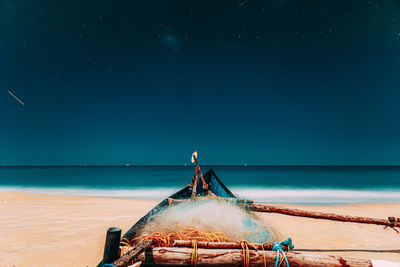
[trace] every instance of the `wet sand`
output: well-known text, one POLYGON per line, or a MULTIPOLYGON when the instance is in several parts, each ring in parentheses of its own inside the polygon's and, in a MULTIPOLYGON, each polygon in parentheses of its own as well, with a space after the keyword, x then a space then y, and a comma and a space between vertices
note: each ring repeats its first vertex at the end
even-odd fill
MULTIPOLYGON (((160 201, 154 200, 147 200, 112 198, 69 196, 49 195, 25 193, 0 193, 0 266, 96 266, 102 256, 104 246, 106 229, 112 226, 119 226, 124 233, 142 216, 160 201)), ((258 214, 264 221, 279 232, 278 238, 283 239, 291 236, 297 249, 341 250, 345 249, 368 250, 400 250, 400 235, 391 229, 385 229, 381 226, 336 222, 287 216, 276 214, 258 214)), ((361 205, 327 206, 306 206, 282 205, 283 206, 351 215, 366 216, 380 218, 391 216, 400 217, 400 204, 367 204, 361 205)), ((314 252, 347 257, 370 259, 382 259, 400 262, 400 253, 324 251, 326 252, 314 252)))

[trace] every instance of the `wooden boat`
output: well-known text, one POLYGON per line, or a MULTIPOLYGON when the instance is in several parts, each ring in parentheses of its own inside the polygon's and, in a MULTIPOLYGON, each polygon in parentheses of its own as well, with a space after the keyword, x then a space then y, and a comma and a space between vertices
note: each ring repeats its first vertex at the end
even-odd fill
MULTIPOLYGON (((144 216, 138 221, 123 235, 121 240, 128 239, 126 240, 131 240, 137 237, 138 234, 147 223, 168 206, 170 206, 169 199, 183 200, 191 198, 193 190, 193 185, 188 185, 182 189, 169 197, 170 198, 165 199, 152 209, 144 216)), ((211 169, 203 176, 205 181, 209 186, 210 191, 212 191, 216 196, 224 198, 235 198, 235 196, 222 182, 218 177, 214 171, 211 169)), ((206 193, 201 180, 198 181, 196 188, 196 193, 200 196, 206 193)), ((98 267, 104 265, 102 260, 98 265, 98 267)), ((119 244, 122 247, 127 245, 123 242, 119 244)))
MULTIPOLYGON (((125 233, 122 238, 126 239, 131 240, 136 237, 137 233, 139 233, 143 226, 149 222, 149 219, 154 218, 154 216, 166 207, 169 206, 169 199, 176 199, 181 200, 190 199, 193 191, 192 185, 188 185, 176 193, 165 199, 152 209, 125 233)), ((205 182, 209 185, 210 189, 216 196, 224 198, 235 198, 235 196, 221 181, 217 176, 211 168, 204 176, 205 182)), ((196 189, 197 195, 205 195, 205 189, 203 188, 203 184, 201 180, 198 181, 196 189)))
POLYGON ((331 267, 340 266, 357 267, 376 266, 371 260, 349 259, 345 259, 341 257, 311 254, 295 252, 287 252, 289 245, 275 244, 255 244, 252 247, 245 243, 229 243, 197 242, 195 249, 192 241, 186 240, 178 240, 178 247, 152 247, 152 242, 148 240, 135 245, 133 249, 129 252, 132 256, 128 263, 124 258, 129 255, 119 258, 119 254, 115 257, 115 251, 128 245, 125 240, 132 240, 136 238, 144 227, 160 214, 167 207, 171 205, 171 201, 180 202, 191 199, 194 190, 197 197, 206 195, 210 190, 215 197, 226 199, 234 199, 238 200, 234 194, 226 187, 218 177, 215 172, 211 169, 204 176, 204 181, 208 187, 208 191, 204 188, 202 180, 198 179, 195 183, 190 184, 161 202, 151 210, 137 222, 125 233, 120 242, 120 236, 113 248, 109 248, 112 241, 106 239, 106 245, 103 259, 98 265, 98 267, 117 266, 115 267, 126 266, 201 266, 289 266, 313 266, 326 266, 331 267), (105 254, 114 254, 111 258, 105 254), (137 261, 136 265, 130 265, 137 261))

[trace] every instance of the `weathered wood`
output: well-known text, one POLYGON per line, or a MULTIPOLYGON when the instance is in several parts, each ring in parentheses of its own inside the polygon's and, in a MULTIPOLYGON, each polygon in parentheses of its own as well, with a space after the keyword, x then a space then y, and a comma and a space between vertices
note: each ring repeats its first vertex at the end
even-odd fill
MULTIPOLYGON (((372 267, 372 263, 368 260, 352 259, 349 258, 345 259, 341 257, 291 252, 287 252, 287 257, 291 267, 323 267, 372 267)), ((176 248, 158 247, 147 250, 145 253, 140 254, 137 258, 145 264, 156 264, 162 266, 175 265, 190 266, 193 249, 189 248, 176 248)), ((242 250, 236 249, 202 249, 198 249, 197 266, 243 266, 243 257, 242 250)), ((271 267, 275 265, 275 263, 277 252, 273 251, 260 251, 250 250, 250 267, 264 267, 264 254, 266 261, 266 266, 271 267)), ((285 262, 280 266, 286 266, 285 262)))
POLYGON ((370 224, 382 225, 390 227, 399 227, 400 225, 394 223, 394 218, 393 221, 388 220, 365 217, 354 216, 333 214, 334 213, 327 213, 311 211, 299 210, 300 209, 285 208, 268 205, 266 204, 253 203, 248 205, 251 211, 273 213, 278 213, 293 216, 305 217, 317 219, 324 219, 337 221, 370 224))
MULTIPOLYGON (((214 242, 202 241, 198 241, 197 243, 197 247, 199 248, 214 249, 241 249, 241 243, 239 242, 214 242)), ((251 249, 262 250, 262 248, 265 250, 271 250, 274 245, 270 243, 258 244, 252 244, 248 246, 250 250, 251 249)), ((192 247, 192 241, 190 240, 175 240, 172 245, 172 246, 177 247, 192 247)), ((288 248, 289 247, 283 245, 283 246, 286 252, 288 248)))
POLYGON ((198 179, 197 175, 194 175, 192 181, 192 193, 191 198, 193 201, 196 197, 197 193, 197 189, 198 179))
POLYGON ((153 239, 149 239, 139 243, 130 251, 122 257, 114 261, 113 264, 118 267, 125 267, 132 263, 133 260, 141 253, 147 249, 150 248, 153 243, 154 240, 153 239))
MULTIPOLYGON (((296 209, 279 207, 266 204, 258 203, 252 203, 250 200, 245 206, 252 211, 258 212, 275 213, 283 214, 291 216, 305 217, 317 219, 322 219, 338 221, 368 224, 372 224, 381 225, 393 228, 397 232, 399 231, 394 228, 396 227, 400 228, 400 218, 392 217, 388 217, 388 219, 381 219, 366 217, 355 216, 332 214, 334 213, 327 213, 311 211, 308 211, 296 209)), ((171 199, 171 203, 181 203, 187 201, 185 200, 171 199)))

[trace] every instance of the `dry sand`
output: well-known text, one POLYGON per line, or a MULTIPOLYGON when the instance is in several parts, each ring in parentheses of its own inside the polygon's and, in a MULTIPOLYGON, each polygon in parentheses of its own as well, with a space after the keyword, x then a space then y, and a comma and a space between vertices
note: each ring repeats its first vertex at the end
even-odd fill
MULTIPOLYGON (((119 226, 124 232, 159 201, 149 200, 47 195, 24 193, 0 193, 0 266, 96 266, 102 256, 105 238, 106 229, 111 226, 119 226)), ((292 237, 297 249, 339 249, 400 250, 400 235, 391 229, 384 229, 380 226, 336 222, 287 216, 276 214, 258 214, 263 219, 280 233, 279 238, 283 240, 287 237, 292 237)), ((367 205, 328 206, 289 206, 304 209, 331 212, 342 214, 366 216, 381 218, 392 216, 400 217, 400 204, 369 204, 367 205)), ((347 257, 382 259, 400 262, 400 253, 342 252, 332 251, 322 253, 347 257)))

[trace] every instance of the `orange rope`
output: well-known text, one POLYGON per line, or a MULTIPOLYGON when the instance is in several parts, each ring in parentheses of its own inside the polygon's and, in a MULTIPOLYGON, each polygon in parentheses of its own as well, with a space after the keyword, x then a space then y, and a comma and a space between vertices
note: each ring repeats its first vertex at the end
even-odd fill
MULTIPOLYGON (((226 233, 222 232, 206 232, 197 230, 189 227, 183 226, 179 224, 174 225, 179 228, 179 230, 173 229, 172 225, 166 227, 168 233, 160 232, 155 232, 150 234, 137 237, 131 240, 131 243, 141 242, 146 240, 153 239, 154 241, 153 245, 160 247, 172 247, 173 242, 176 240, 191 240, 193 249, 191 259, 191 267, 197 267, 198 255, 198 241, 215 242, 236 242, 236 241, 228 237, 226 233)), ((240 242, 242 250, 243 260, 243 267, 249 267, 250 263, 250 251, 249 247, 254 248, 252 249, 257 250, 257 248, 254 244, 250 243, 245 240, 241 240, 240 242)), ((264 267, 268 266, 267 265, 266 255, 263 253, 264 263, 264 267)), ((283 263, 284 259, 283 256, 279 263, 279 267, 283 263)), ((262 244, 262 250, 264 251, 264 244, 262 244)), ((246 233, 242 235, 253 234, 251 233, 246 233)))
POLYGON ((132 246, 132 245, 126 242, 122 241, 119 243, 121 244, 129 247, 132 246))
POLYGON ((168 233, 157 232, 142 236, 137 237, 131 240, 132 242, 137 241, 144 241, 150 239, 155 239, 155 246, 166 247, 171 247, 173 242, 176 240, 192 240, 214 242, 236 242, 225 234, 227 233, 219 232, 205 232, 201 231, 191 228, 176 224, 177 227, 181 229, 177 231, 169 230, 168 229, 168 233))
POLYGON ((278 267, 280 267, 284 261, 285 257, 285 254, 280 251, 277 251, 277 252, 282 254, 282 257, 280 257, 280 261, 279 262, 278 267))
POLYGON ((267 260, 266 262, 266 256, 264 248, 264 243, 262 243, 263 257, 264 263, 264 267, 267 267, 267 262, 266 264, 267 260))
POLYGON ((193 250, 191 260, 191 267, 195 267, 197 266, 198 256, 198 249, 197 242, 199 241, 195 240, 192 240, 192 244, 193 250))
POLYGON ((121 241, 122 244, 123 242, 128 245, 131 246, 132 246, 131 242, 127 239, 126 238, 122 238, 121 241))
POLYGON ((250 263, 250 251, 248 247, 248 242, 244 240, 241 240, 240 243, 242 248, 243 260, 243 266, 245 267, 249 267, 250 263))

